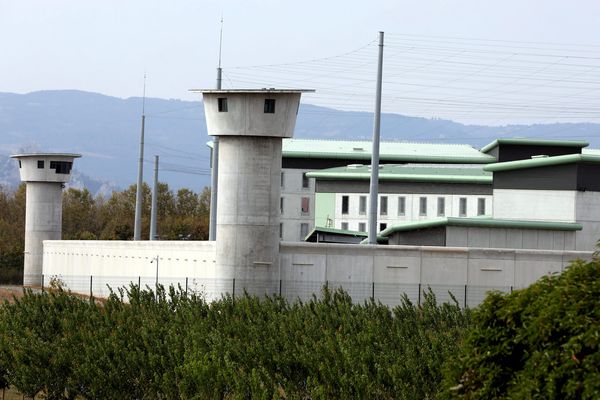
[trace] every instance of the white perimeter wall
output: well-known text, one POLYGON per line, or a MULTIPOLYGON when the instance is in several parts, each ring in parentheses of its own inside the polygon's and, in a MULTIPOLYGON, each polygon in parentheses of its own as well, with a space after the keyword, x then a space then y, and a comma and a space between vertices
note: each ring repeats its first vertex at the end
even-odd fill
MULTIPOLYGON (((343 286, 358 302, 373 296, 389 306, 399 304, 403 292, 414 302, 419 302, 419 289, 432 288, 440 300, 447 300, 449 291, 455 295, 461 304, 475 305, 479 303, 487 290, 508 290, 527 286, 543 275, 561 271, 575 258, 591 258, 592 252, 540 250, 485 249, 454 247, 341 245, 337 244, 280 243, 280 260, 279 281, 266 287, 280 289, 284 297, 308 299, 314 293, 318 294, 325 282, 334 287, 343 286)), ((44 241, 44 273, 47 284, 52 277, 57 277, 74 291, 88 293, 91 289, 97 297, 108 293, 106 285, 117 287, 139 282, 152 288, 156 278, 156 264, 149 261, 159 255, 159 281, 163 284, 187 285, 192 290, 203 290, 210 300, 233 290, 231 279, 222 275, 215 267, 215 242, 155 241, 44 241)), ((235 293, 240 293, 242 286, 239 282, 235 293)))

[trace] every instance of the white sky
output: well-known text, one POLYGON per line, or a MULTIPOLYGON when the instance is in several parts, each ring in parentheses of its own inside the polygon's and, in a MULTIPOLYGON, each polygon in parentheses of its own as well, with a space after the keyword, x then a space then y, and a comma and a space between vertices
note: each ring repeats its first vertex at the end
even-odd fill
POLYGON ((375 40, 379 29, 386 32, 384 111, 452 119, 470 123, 504 124, 513 122, 598 121, 600 103, 600 2, 589 0, 446 0, 380 1, 248 0, 200 1, 112 0, 92 1, 70 0, 0 0, 0 91, 21 93, 50 89, 78 89, 122 97, 141 96, 144 71, 148 73, 147 94, 152 97, 198 99, 186 89, 214 86, 221 14, 225 18, 223 60, 226 79, 224 86, 274 85, 316 88, 317 92, 305 101, 343 109, 370 110, 373 101, 376 47, 374 43, 347 56, 304 64, 254 69, 233 68, 238 66, 292 63, 303 60, 326 58, 356 50, 375 40), (480 41, 470 39, 498 40, 502 42, 480 41))

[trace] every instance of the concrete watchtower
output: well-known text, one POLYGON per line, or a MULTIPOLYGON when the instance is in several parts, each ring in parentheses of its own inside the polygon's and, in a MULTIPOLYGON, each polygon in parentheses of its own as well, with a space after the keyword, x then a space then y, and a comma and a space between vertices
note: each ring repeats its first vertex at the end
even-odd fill
POLYGON ((202 90, 208 131, 209 135, 218 136, 220 144, 219 153, 216 249, 216 263, 220 276, 226 279, 236 278, 236 292, 246 289, 249 293, 267 293, 276 291, 279 274, 280 191, 282 138, 292 138, 302 92, 307 90, 287 90, 264 89, 260 90, 202 90))
POLYGON ((78 154, 46 153, 32 154, 20 154, 11 156, 19 161, 20 175, 21 181, 26 182, 26 209, 25 232, 24 276, 23 285, 32 286, 40 285, 42 276, 43 246, 43 240, 60 240, 62 231, 62 189, 65 183, 69 181, 74 158, 82 157, 78 154))

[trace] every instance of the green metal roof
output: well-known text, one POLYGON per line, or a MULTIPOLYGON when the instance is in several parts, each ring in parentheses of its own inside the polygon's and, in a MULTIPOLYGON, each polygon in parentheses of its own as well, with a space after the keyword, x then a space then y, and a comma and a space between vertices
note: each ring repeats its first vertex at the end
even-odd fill
POLYGON ((484 168, 484 170, 493 172, 513 170, 558 165, 584 162, 585 163, 600 163, 600 154, 567 154, 569 155, 564 155, 548 157, 543 157, 521 160, 488 164, 484 168))
POLYGON ((424 229, 441 226, 485 227, 490 228, 534 229, 549 230, 572 231, 582 230, 583 226, 577 223, 517 220, 485 218, 467 218, 443 217, 433 219, 410 222, 396 225, 387 228, 380 233, 381 236, 387 236, 393 233, 424 229))
MULTIPOLYGON (((481 167, 461 167, 425 166, 417 166, 398 164, 387 164, 380 165, 379 176, 379 181, 400 181, 450 183, 459 183, 492 184, 492 174, 486 171, 481 167)), ((331 168, 307 173, 310 178, 338 180, 370 180, 370 166, 357 164, 344 167, 331 168)))
POLYGON ((315 233, 330 233, 335 234, 352 236, 359 237, 366 237, 369 235, 365 232, 356 231, 340 229, 325 227, 320 227, 316 226, 304 239, 305 241, 311 236, 315 233))
POLYGON ((483 153, 487 153, 494 148, 501 144, 512 145, 527 145, 550 146, 579 147, 580 149, 589 145, 589 142, 574 140, 560 140, 548 139, 526 138, 500 138, 502 139, 497 139, 482 148, 481 151, 483 153))
MULTIPOLYGON (((463 144, 446 144, 393 141, 381 141, 380 146, 380 160, 391 162, 427 162, 450 163, 475 163, 482 164, 495 161, 494 157, 483 153, 469 145, 463 144)), ((296 158, 318 158, 364 160, 370 160, 372 143, 368 141, 334 140, 300 139, 283 139, 283 157, 296 158)))

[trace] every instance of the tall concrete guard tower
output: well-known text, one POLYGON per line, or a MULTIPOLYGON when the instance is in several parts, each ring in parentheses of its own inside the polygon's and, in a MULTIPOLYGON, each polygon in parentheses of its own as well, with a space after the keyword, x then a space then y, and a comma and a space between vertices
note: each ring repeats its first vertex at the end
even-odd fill
POLYGON ((275 292, 278 288, 279 276, 280 200, 282 138, 292 138, 301 95, 308 90, 289 90, 263 89, 259 90, 200 90, 203 94, 208 134, 220 138, 218 180, 219 193, 217 207, 216 264, 220 276, 224 279, 236 278, 235 292, 247 291, 255 294, 275 292))
POLYGON ((74 154, 31 153, 14 155, 10 157, 17 159, 19 163, 21 181, 26 182, 26 208, 25 231, 24 275, 23 284, 27 286, 36 286, 42 283, 43 240, 60 240, 62 231, 62 189, 65 183, 70 180, 73 160, 82 156, 74 154))

